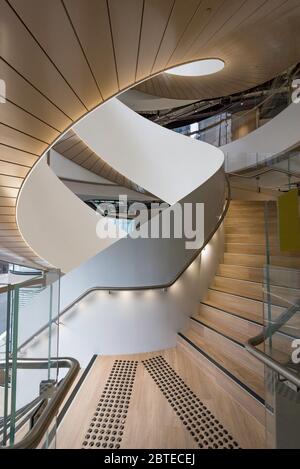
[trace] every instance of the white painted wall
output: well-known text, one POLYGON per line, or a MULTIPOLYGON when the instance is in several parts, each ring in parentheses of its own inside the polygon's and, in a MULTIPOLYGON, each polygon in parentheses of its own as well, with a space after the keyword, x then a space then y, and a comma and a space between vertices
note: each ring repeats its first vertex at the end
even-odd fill
MULTIPOLYGON (((115 243, 64 276, 61 281, 61 309, 63 309, 91 287, 121 287, 125 289, 133 287, 153 286, 171 283, 195 254, 195 250, 186 250, 186 238, 162 238, 140 239, 125 238, 115 243)), ((207 182, 183 200, 183 202, 203 202, 207 208, 205 214, 205 240, 213 230, 223 210, 224 200, 224 174, 222 168, 207 182)), ((23 312, 21 321, 19 343, 23 343, 45 324, 48 316, 44 317, 45 306, 49 304, 47 289, 36 296, 34 302, 27 306, 23 312)))
MULTIPOLYGON (((186 238, 156 239, 136 239, 124 238, 115 243, 100 246, 98 254, 91 258, 91 250, 99 247, 90 233, 95 229, 95 213, 87 207, 61 183, 45 162, 40 162, 26 181, 20 195, 17 210, 19 227, 24 237, 37 252, 55 265, 65 264, 64 271, 70 270, 72 265, 79 265, 61 279, 61 305, 62 309, 90 287, 97 286, 121 286, 127 288, 145 285, 151 286, 171 282, 189 262, 195 251, 185 248, 186 238)), ((81 302, 79 309, 72 311, 63 317, 60 333, 60 356, 69 355, 79 359, 81 365, 85 366, 93 354, 122 354, 151 351, 173 347, 176 342, 176 333, 185 328, 188 317, 196 311, 200 300, 205 295, 223 251, 223 237, 220 231, 202 255, 179 279, 168 291, 154 290, 133 293, 127 292, 109 294, 105 292, 91 296, 87 302, 81 302)), ((180 204, 201 202, 205 204, 204 237, 212 232, 223 210, 224 202, 224 176, 222 152, 202 142, 195 141, 153 124, 140 117, 117 101, 105 105, 99 129, 99 113, 94 113, 96 120, 91 137, 95 145, 101 142, 101 147, 96 152, 106 156, 106 160, 119 171, 154 194, 172 204, 179 200, 180 204)), ((19 319, 19 343, 24 342, 47 322, 47 290, 45 290, 34 298, 33 303, 24 308, 19 319)), ((28 356, 47 356, 48 343, 45 334, 25 348, 24 353, 28 356)))
MULTIPOLYGON (((197 311, 199 303, 206 295, 219 263, 222 259, 224 247, 223 227, 221 227, 204 251, 185 272, 176 283, 165 292, 161 290, 154 290, 114 292, 101 291, 92 293, 71 310, 61 317, 60 333, 60 356, 72 356, 78 359, 84 368, 93 354, 103 354, 107 355, 140 353, 163 349, 175 346, 178 331, 182 331, 187 325, 188 318, 197 311)), ((32 357, 46 354, 48 344, 47 333, 43 333, 24 349, 24 356, 32 357)), ((61 286, 62 304, 67 303, 70 291, 66 290, 63 277, 61 286)), ((81 285, 73 281, 73 296, 77 294, 78 289, 81 285)), ((87 271, 81 267, 81 276, 85 277, 87 271)), ((56 326, 53 333, 55 343, 56 326)), ((31 307, 31 317, 34 308, 31 307)))
MULTIPOLYGON (((105 291, 92 293, 83 301, 67 313, 61 317, 59 335, 59 356, 71 356, 77 359, 82 367, 86 367, 93 354, 108 355, 141 353, 169 348, 176 346, 177 335, 178 331, 184 331, 188 324, 188 318, 197 311, 201 300, 206 296, 207 290, 214 276, 219 263, 222 259, 224 250, 223 226, 221 227, 205 250, 175 284, 165 292, 161 290, 152 290, 137 292, 121 292, 109 294, 105 291)), ((18 408, 36 397, 40 380, 46 378, 44 371, 32 372, 28 381, 28 371, 18 370, 18 385, 17 404, 18 408)), ((48 355, 48 330, 35 339, 23 349, 20 357, 39 357, 48 355)), ((52 349, 55 357, 57 336, 57 326, 52 328, 52 349)), ((37 307, 30 306, 30 322, 35 322, 33 311, 41 310, 37 307)), ((26 313, 21 318, 20 330, 24 330, 26 313)), ((64 285, 62 281, 62 303, 66 302, 64 285)), ((82 284, 73 284, 73 295, 77 293, 77 289, 82 284)), ((83 270, 82 277, 86 276, 83 270)))
POLYGON ((287 108, 266 124, 252 132, 246 136, 220 148, 225 154, 225 166, 227 172, 233 172, 248 168, 257 164, 257 160, 260 163, 265 162, 295 147, 299 144, 300 140, 299 121, 300 123, 300 105, 292 103, 287 108))

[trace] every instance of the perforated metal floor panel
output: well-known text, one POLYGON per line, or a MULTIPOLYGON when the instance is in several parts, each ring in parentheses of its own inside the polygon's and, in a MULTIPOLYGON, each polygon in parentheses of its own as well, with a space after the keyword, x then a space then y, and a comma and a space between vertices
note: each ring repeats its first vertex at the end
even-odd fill
POLYGON ((238 444, 224 427, 192 391, 166 361, 161 355, 142 362, 146 369, 161 391, 175 412, 200 448, 213 449, 233 449, 240 448, 238 444))
POLYGON ((82 445, 83 448, 105 449, 116 449, 120 448, 124 431, 127 416, 137 368, 139 361, 120 360, 116 360, 113 366, 106 384, 89 427, 82 445))

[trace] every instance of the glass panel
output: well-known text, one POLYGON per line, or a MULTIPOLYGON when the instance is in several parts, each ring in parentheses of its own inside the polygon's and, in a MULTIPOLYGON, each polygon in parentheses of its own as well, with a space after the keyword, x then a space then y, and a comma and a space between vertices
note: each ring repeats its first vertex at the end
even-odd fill
MULTIPOLYGON (((47 390, 55 386, 60 378, 57 367, 50 366, 51 360, 58 357, 59 304, 60 300, 60 271, 49 271, 37 276, 33 276, 33 271, 26 272, 25 277, 29 279, 18 283, 8 285, 0 296, 0 321, 2 333, 0 347, 2 363, 1 368, 1 377, 3 386, 1 388, 1 409, 0 435, 2 435, 1 445, 12 445, 21 440, 28 430, 34 423, 41 401, 47 399, 47 390), (38 364, 36 364, 36 359, 41 359, 38 364), (33 367, 31 358, 35 360, 33 367)), ((12 273, 14 280, 18 269, 14 268, 12 273)))
MULTIPOLYGON (((196 139, 218 146, 222 146, 246 136, 250 133, 267 123, 286 108, 291 103, 291 94, 287 79, 283 79, 279 78, 274 80, 272 85, 268 92, 257 92, 231 98, 231 103, 223 107, 222 111, 214 111, 214 104, 221 104, 219 103, 212 103, 200 109, 199 121, 173 129, 177 132, 196 139), (209 115, 215 112, 217 112, 213 115, 209 115)), ((187 107, 187 114, 181 114, 186 117, 191 113, 187 107)), ((168 120, 166 116, 160 123, 168 120)), ((258 156, 258 162, 261 157, 258 156)), ((253 163, 253 159, 249 162, 253 163)))
MULTIPOLYGON (((300 259, 299 252, 291 251, 281 251, 280 245, 276 202, 268 202, 265 206, 266 262, 264 268, 264 325, 269 334, 267 334, 263 346, 264 352, 278 363, 289 369, 295 374, 300 376, 300 259)), ((266 367, 265 371, 266 407, 266 429, 267 443, 270 448, 300 447, 300 422, 300 405, 299 390, 295 389, 295 386, 273 371, 266 367), (290 429, 293 429, 294 433, 289 434, 290 429)))

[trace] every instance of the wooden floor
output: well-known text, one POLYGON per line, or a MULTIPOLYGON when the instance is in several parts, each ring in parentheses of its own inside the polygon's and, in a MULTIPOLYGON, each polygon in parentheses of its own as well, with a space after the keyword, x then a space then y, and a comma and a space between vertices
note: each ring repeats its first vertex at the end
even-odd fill
POLYGON ((181 385, 196 396, 207 409, 218 421, 220 425, 224 427, 224 431, 243 448, 264 448, 264 426, 233 398, 216 378, 206 367, 201 367, 197 361, 181 347, 156 353, 125 356, 106 356, 97 358, 83 383, 58 429, 57 442, 57 448, 81 448, 113 367, 117 360, 138 361, 127 416, 123 423, 122 441, 120 443, 120 449, 132 448, 157 449, 183 448, 190 449, 199 448, 199 443, 195 439, 192 430, 184 420, 179 411, 165 393, 161 382, 154 380, 142 362, 153 357, 161 356, 164 363, 170 367, 171 373, 176 373, 183 380, 181 385))

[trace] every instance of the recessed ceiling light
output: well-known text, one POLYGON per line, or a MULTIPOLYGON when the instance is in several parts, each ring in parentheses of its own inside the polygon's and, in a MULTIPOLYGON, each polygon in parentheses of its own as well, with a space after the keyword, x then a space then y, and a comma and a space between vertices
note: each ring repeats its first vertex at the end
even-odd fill
POLYGON ((174 75, 183 76, 188 76, 193 77, 209 75, 216 73, 220 71, 224 68, 225 64, 224 60, 218 59, 206 59, 193 62, 173 68, 169 69, 165 73, 174 75))

